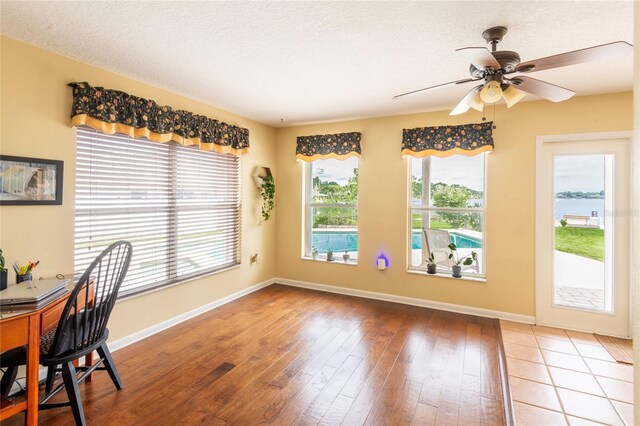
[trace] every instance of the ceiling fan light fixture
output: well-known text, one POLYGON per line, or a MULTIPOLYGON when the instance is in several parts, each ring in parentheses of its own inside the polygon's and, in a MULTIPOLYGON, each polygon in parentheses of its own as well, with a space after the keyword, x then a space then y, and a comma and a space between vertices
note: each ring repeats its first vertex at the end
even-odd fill
POLYGON ((510 85, 503 91, 502 95, 505 100, 508 108, 514 105, 522 99, 527 94, 522 91, 517 89, 511 85, 510 85))
POLYGON ((500 100, 503 92, 498 81, 492 80, 487 83, 480 91, 480 98, 486 103, 494 103, 500 100))
POLYGON ((484 104, 480 96, 480 91, 476 91, 475 95, 467 101, 467 104, 472 108, 478 111, 482 112, 484 105, 484 104))

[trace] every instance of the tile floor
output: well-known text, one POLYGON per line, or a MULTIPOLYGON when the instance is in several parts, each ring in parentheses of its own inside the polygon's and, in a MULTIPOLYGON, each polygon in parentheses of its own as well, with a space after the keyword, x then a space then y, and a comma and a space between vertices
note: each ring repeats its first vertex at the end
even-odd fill
POLYGON ((600 424, 633 426, 633 367, 616 362, 593 335, 547 327, 501 321, 502 333, 516 419, 518 426, 596 425, 600 424))

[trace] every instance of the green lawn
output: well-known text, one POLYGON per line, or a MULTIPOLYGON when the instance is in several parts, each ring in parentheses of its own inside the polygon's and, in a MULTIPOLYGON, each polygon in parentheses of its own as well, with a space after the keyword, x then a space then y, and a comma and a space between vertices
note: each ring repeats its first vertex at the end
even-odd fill
MULTIPOLYGON (((430 227, 433 229, 451 229, 452 227, 449 223, 442 221, 435 220, 431 220, 430 223, 430 227)), ((414 217, 412 221, 412 229, 418 229, 418 230, 422 228, 422 221, 421 217, 414 217)))
POLYGON ((556 250, 574 254, 596 260, 600 261, 604 261, 604 230, 599 229, 567 227, 559 227, 555 229, 555 240, 556 250))

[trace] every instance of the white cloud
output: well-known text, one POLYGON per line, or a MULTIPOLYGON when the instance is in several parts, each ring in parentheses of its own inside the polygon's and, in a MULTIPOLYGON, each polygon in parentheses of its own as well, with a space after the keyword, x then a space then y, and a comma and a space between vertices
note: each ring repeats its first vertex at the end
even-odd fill
POLYGON ((353 169, 358 167, 358 157, 350 157, 344 160, 329 159, 323 160, 317 160, 313 162, 313 177, 320 175, 322 181, 327 181, 329 182, 334 181, 341 185, 346 185, 348 180, 353 174, 353 169))
MULTIPOLYGON (((475 156, 469 157, 461 155, 455 155, 443 158, 431 157, 431 183, 442 182, 448 184, 458 184, 477 191, 484 191, 484 174, 485 154, 480 154, 475 156)), ((422 160, 412 158, 411 166, 413 175, 419 177, 422 175, 422 160)))

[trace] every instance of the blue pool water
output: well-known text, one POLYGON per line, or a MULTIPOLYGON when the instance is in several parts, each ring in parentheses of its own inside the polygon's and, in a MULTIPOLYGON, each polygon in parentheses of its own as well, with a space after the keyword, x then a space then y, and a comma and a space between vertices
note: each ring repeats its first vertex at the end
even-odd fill
POLYGON ((459 248, 482 248, 482 241, 479 239, 471 236, 459 234, 454 232, 450 233, 450 237, 453 243, 459 248))
MULTIPOLYGON (((324 253, 329 249, 335 252, 353 251, 357 251, 358 243, 358 236, 356 231, 316 231, 312 233, 312 246, 316 247, 320 253, 324 253)), ((454 232, 450 232, 451 241, 459 248, 482 248, 482 240, 470 236, 459 234, 454 232)), ((414 231, 412 234, 412 249, 422 249, 422 235, 421 231, 414 231)))
POLYGON ((334 252, 344 252, 345 250, 352 251, 357 251, 358 241, 357 231, 316 231, 312 233, 312 246, 316 247, 320 253, 325 253, 330 249, 334 252))

